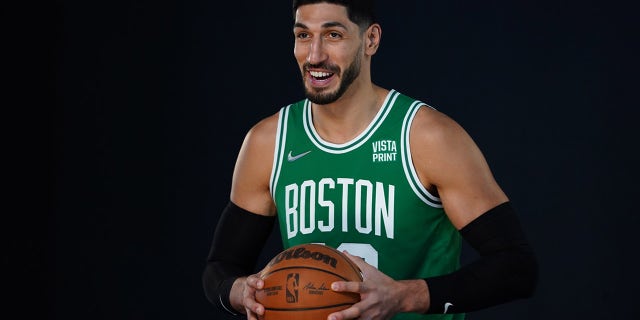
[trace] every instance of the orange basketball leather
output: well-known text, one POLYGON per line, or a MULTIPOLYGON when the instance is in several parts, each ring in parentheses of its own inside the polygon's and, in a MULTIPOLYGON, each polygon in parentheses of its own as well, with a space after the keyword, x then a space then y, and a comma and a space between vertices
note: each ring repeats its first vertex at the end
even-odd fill
POLYGON ((320 319, 325 320, 330 313, 345 309, 361 299, 357 293, 347 293, 335 292, 329 288, 334 281, 363 281, 359 268, 347 257, 337 250, 327 246, 318 244, 305 244, 292 247, 283 251, 274 257, 262 271, 261 276, 264 281, 264 288, 256 293, 256 300, 265 307, 264 320, 283 320, 300 319, 311 320, 320 319))

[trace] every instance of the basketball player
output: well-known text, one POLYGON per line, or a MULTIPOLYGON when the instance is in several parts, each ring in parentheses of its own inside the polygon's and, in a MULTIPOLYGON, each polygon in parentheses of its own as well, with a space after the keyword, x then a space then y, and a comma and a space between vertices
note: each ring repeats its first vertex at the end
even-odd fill
POLYGON ((264 283, 251 272, 277 216, 284 248, 303 243, 322 243, 347 252, 363 272, 364 282, 334 282, 330 289, 360 293, 361 301, 349 308, 332 314, 328 319, 463 319, 464 313, 531 296, 537 281, 537 263, 508 198, 496 182, 481 152, 468 135, 455 121, 420 101, 371 83, 371 60, 380 45, 382 30, 373 17, 372 1, 331 1, 293 0, 295 52, 307 98, 287 106, 255 125, 247 134, 238 156, 233 178, 230 200, 217 226, 203 279, 208 299, 233 314, 245 313, 249 320, 264 314, 264 307, 255 301, 255 293, 264 283), (471 265, 458 266, 462 238, 478 251, 481 257, 471 265))

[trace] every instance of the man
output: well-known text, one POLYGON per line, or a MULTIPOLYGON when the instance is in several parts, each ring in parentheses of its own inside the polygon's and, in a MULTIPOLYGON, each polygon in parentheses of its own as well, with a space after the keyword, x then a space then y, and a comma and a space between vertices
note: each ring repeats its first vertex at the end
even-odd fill
POLYGON ((234 172, 230 200, 218 223, 203 280, 208 299, 233 314, 244 313, 251 320, 264 313, 264 307, 255 301, 255 293, 264 283, 251 272, 277 215, 285 248, 302 243, 322 243, 345 251, 363 271, 364 282, 334 282, 331 290, 360 293, 361 301, 349 308, 331 315, 328 319, 462 319, 464 313, 532 295, 537 279, 537 264, 508 198, 497 184, 481 152, 465 131, 452 119, 419 101, 375 85, 371 79, 371 60, 380 45, 382 29, 374 20, 372 1, 293 1, 295 46, 294 54, 300 68, 307 99, 288 106, 257 124, 248 132, 239 154, 234 172), (469 266, 458 267, 462 237, 482 256, 469 266))

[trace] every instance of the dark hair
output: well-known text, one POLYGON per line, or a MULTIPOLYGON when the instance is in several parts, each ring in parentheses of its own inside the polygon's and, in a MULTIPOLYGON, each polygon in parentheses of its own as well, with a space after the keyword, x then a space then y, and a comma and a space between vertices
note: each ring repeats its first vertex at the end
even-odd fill
POLYGON ((303 5, 321 3, 328 3, 340 5, 346 7, 348 16, 349 19, 356 24, 363 30, 367 28, 376 21, 375 16, 374 0, 293 0, 293 15, 295 20, 295 14, 298 7, 303 5))

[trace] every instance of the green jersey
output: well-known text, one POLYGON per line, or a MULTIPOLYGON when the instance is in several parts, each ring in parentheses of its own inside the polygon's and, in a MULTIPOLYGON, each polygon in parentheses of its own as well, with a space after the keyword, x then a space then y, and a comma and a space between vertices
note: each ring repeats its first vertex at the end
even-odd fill
MULTIPOLYGON (((367 262, 394 279, 417 279, 449 273, 458 268, 461 245, 460 235, 445 215, 440 199, 429 193, 420 182, 412 161, 409 139, 410 126, 417 111, 424 103, 391 90, 377 114, 365 130, 349 142, 337 144, 323 140, 314 128, 310 100, 303 100, 280 109, 273 168, 270 182, 271 194, 276 204, 284 248, 306 243, 322 243, 364 258, 367 262)), ((462 319, 465 315, 437 315, 399 314, 395 319, 462 319)))

